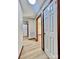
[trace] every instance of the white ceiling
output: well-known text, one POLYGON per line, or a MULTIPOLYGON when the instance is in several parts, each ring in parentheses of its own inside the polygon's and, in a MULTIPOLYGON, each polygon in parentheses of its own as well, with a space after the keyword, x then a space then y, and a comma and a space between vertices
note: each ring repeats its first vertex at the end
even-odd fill
POLYGON ((27 1, 29 0, 19 0, 22 8, 23 14, 24 16, 30 18, 34 18, 42 6, 44 4, 45 0, 36 0, 36 3, 33 5, 32 5, 27 1))

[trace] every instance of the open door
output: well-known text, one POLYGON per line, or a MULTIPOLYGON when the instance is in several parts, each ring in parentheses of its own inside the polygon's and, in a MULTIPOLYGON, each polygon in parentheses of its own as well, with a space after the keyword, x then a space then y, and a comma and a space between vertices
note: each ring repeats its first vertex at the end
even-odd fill
POLYGON ((58 59, 58 43, 57 38, 58 40, 57 33, 57 1, 53 0, 47 7, 44 11, 44 44, 45 52, 49 57, 51 59, 58 59))

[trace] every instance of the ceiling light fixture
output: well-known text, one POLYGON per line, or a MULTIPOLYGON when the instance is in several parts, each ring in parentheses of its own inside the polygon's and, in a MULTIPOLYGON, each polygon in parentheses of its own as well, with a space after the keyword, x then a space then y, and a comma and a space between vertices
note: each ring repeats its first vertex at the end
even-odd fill
POLYGON ((30 4, 34 5, 36 2, 36 0, 28 0, 30 4))

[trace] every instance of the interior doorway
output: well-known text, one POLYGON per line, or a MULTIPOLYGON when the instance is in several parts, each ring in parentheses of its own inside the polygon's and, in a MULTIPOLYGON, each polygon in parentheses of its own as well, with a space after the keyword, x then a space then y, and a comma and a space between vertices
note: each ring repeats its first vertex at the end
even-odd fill
POLYGON ((29 26, 28 21, 23 21, 23 38, 25 38, 29 37, 29 26))
POLYGON ((36 22, 36 41, 39 42, 41 48, 41 33, 42 35, 41 29, 41 25, 42 27, 41 22, 41 15, 37 17, 36 22))
POLYGON ((43 43, 44 39, 43 37, 45 36, 43 36, 44 32, 42 31, 44 31, 43 24, 43 16, 42 18, 43 14, 40 14, 36 19, 36 41, 40 43, 40 47, 41 47, 43 51, 44 49, 44 41, 43 43))
POLYGON ((38 41, 40 45, 41 48, 41 17, 39 17, 38 20, 38 41))

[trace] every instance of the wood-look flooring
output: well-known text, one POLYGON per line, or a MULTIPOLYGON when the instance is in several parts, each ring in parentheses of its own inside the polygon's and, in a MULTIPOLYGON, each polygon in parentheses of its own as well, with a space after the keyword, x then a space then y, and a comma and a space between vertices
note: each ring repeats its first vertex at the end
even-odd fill
POLYGON ((45 53, 44 53, 40 47, 40 43, 35 41, 36 40, 32 40, 24 39, 23 42, 23 46, 24 46, 20 59, 48 59, 48 58, 45 53))

